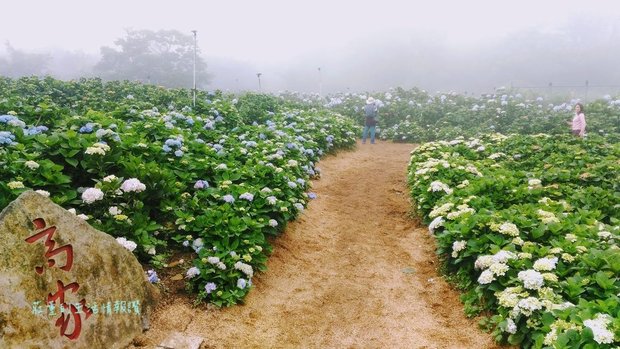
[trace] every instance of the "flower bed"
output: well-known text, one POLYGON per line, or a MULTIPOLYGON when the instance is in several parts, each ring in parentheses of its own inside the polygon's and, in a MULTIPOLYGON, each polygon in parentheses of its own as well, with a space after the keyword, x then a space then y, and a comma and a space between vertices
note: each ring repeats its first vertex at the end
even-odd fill
POLYGON ((607 138, 594 136, 585 140, 568 137, 543 135, 506 137, 498 134, 475 139, 463 139, 426 143, 412 152, 409 176, 410 189, 418 212, 436 239, 446 272, 462 291, 467 313, 472 315, 487 311, 493 313, 483 324, 494 331, 497 340, 526 347, 583 348, 610 348, 618 346, 620 339, 620 252, 618 245, 620 234, 620 144, 607 138))
MULTIPOLYGON (((0 210, 25 190, 36 190, 85 219, 96 228, 118 237, 121 244, 155 266, 163 265, 172 252, 185 249, 197 253, 191 269, 187 270, 188 288, 195 292, 199 301, 210 301, 217 305, 230 305, 242 300, 249 290, 255 271, 264 269, 270 247, 267 237, 278 234, 287 223, 303 211, 311 194, 309 180, 321 174, 315 164, 323 154, 354 145, 356 136, 354 123, 339 115, 326 111, 294 109, 268 96, 247 95, 237 99, 214 94, 202 94, 195 109, 188 107, 188 91, 162 89, 158 87, 116 82, 105 84, 95 80, 65 83, 54 80, 1 80, 5 84, 0 101, 0 210), (71 95, 83 91, 84 97, 71 95), (271 110, 258 109, 267 104, 271 110)), ((152 271, 148 279, 156 281, 158 276, 152 271)))

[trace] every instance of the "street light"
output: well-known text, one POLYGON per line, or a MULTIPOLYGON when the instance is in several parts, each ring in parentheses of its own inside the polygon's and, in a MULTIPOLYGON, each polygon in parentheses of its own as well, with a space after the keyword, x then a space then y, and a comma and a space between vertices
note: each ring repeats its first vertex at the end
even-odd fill
POLYGON ((261 91, 262 90, 260 76, 261 78, 262 73, 258 73, 255 75, 257 75, 259 87, 259 91, 261 91))
POLYGON ((193 70, 193 106, 195 109, 196 101, 196 62, 197 42, 197 30, 192 30, 192 32, 194 36, 194 49, 193 70))
POLYGON ((323 96, 322 95, 322 82, 321 67, 318 67, 319 81, 319 97, 323 96))

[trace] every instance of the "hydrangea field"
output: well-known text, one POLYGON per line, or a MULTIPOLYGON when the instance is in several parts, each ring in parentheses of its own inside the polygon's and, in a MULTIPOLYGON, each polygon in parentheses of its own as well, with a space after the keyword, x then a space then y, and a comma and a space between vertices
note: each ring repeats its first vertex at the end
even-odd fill
MULTIPOLYGON (((406 90, 399 88, 383 93, 359 94, 352 93, 341 94, 331 97, 325 106, 344 115, 354 118, 361 124, 363 120, 362 108, 368 95, 374 97, 379 105, 378 132, 381 139, 392 140, 398 142, 412 142, 417 143, 438 140, 450 140, 459 136, 472 137, 496 132, 504 134, 535 134, 539 133, 560 134, 569 132, 566 122, 572 120, 574 103, 578 100, 554 101, 546 101, 543 97, 525 96, 518 93, 501 92, 475 97, 452 93, 432 95, 425 91, 417 89, 406 90)), ((606 96, 586 105, 587 133, 601 135, 620 132, 620 99, 606 96)), ((310 103, 317 103, 317 100, 305 99, 310 103)))
MULTIPOLYGON (((301 213, 313 196, 308 179, 321 176, 316 164, 321 155, 354 145, 357 129, 351 120, 329 111, 312 109, 267 96, 247 94, 237 98, 219 94, 199 92, 195 109, 189 90, 175 90, 126 82, 103 83, 96 79, 67 82, 50 79, 26 78, 14 80, 0 78, 0 210, 25 190, 36 190, 89 222, 93 226, 118 238, 119 243, 134 252, 142 261, 161 267, 173 252, 195 251, 193 266, 187 272, 188 286, 199 299, 219 305, 230 305, 239 302, 251 288, 253 273, 264 268, 270 249, 268 237, 278 234, 288 222, 301 213)), ((156 271, 149 271, 149 280, 158 281, 156 271)))
POLYGON ((615 137, 590 136, 584 139, 567 136, 534 135, 506 136, 493 134, 478 138, 459 137, 452 140, 427 143, 413 150, 409 170, 409 183, 417 211, 436 238, 439 254, 443 260, 446 273, 463 292, 462 298, 470 315, 482 313, 491 314, 483 324, 494 333, 496 340, 529 348, 615 348, 619 345, 620 321, 620 251, 620 144, 615 137))
MULTIPOLYGON (((142 261, 157 269, 178 253, 193 254, 193 265, 184 269, 188 289, 201 301, 227 306, 240 302, 252 287, 254 273, 264 270, 271 249, 269 238, 278 234, 316 198, 308 180, 321 177, 317 162, 325 154, 353 147, 360 134, 366 97, 372 96, 378 101, 380 137, 390 141, 424 143, 411 152, 408 179, 414 209, 436 239, 444 273, 460 290, 467 315, 487 314, 482 323, 501 342, 528 348, 617 348, 620 343, 620 101, 609 96, 586 104, 587 134, 584 139, 568 135, 575 100, 555 101, 508 92, 474 97, 450 93, 432 95, 420 89, 394 89, 384 93, 338 94, 325 98, 294 93, 229 95, 199 91, 194 107, 190 89, 171 89, 128 82, 104 82, 94 79, 65 82, 48 78, 0 79, 0 210, 26 190, 35 190, 113 237, 142 261)), ((148 279, 157 283, 157 270, 148 270, 148 279)))

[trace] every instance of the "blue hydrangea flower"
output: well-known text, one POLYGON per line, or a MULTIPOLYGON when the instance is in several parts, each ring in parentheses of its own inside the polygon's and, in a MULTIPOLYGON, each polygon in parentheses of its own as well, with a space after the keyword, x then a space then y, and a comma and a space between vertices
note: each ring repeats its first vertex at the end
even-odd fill
POLYGON ((156 272, 157 271, 152 270, 148 270, 147 273, 148 281, 151 283, 156 283, 160 281, 156 272))
POLYGON ((182 157, 184 153, 182 150, 176 150, 174 154, 176 155, 174 156, 181 157, 182 157))
POLYGON ((238 279, 237 283, 237 287, 241 289, 244 289, 246 287, 247 283, 247 281, 245 279, 241 278, 239 279, 238 279))
POLYGON ((205 290, 209 295, 213 290, 214 292, 217 288, 216 284, 212 282, 210 282, 205 285, 205 290))
POLYGON ((205 180, 199 180, 195 183, 194 188, 197 189, 202 189, 209 188, 209 185, 207 181, 205 180))
POLYGON ((13 145, 18 143, 14 142, 15 138, 15 137, 11 132, 7 131, 0 131, 0 145, 13 145))
POLYGON ((308 194, 308 198, 312 199, 316 199, 317 195, 317 194, 313 192, 309 192, 308 194))
POLYGON ((79 129, 79 133, 92 133, 95 126, 95 124, 93 123, 87 123, 87 124, 83 126, 79 129))
POLYGON ((224 196, 223 197, 222 199, 226 202, 229 203, 233 203, 235 200, 233 196, 229 194, 224 196))

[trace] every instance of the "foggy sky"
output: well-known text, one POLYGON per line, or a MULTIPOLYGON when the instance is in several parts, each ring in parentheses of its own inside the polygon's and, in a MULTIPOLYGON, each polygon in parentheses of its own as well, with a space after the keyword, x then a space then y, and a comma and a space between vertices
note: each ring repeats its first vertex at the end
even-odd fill
MULTIPOLYGON (((295 90, 318 92, 320 78, 324 92, 350 90, 379 90, 394 86, 471 91, 494 88, 500 84, 532 85, 545 84, 549 81, 572 83, 589 79, 595 82, 620 85, 620 76, 600 71, 615 66, 620 59, 620 3, 614 0, 584 1, 568 0, 474 1, 398 1, 308 0, 215 1, 113 0, 101 1, 65 0, 24 0, 2 4, 3 17, 0 21, 0 43, 10 42, 15 49, 46 53, 67 51, 88 57, 87 62, 97 61, 101 46, 110 46, 129 29, 173 29, 187 33, 198 30, 198 44, 207 62, 209 71, 214 77, 209 88, 238 89, 258 89, 256 73, 261 72, 263 89, 268 91, 295 90)), ((62 60, 54 60, 55 71, 63 66, 62 60)))

